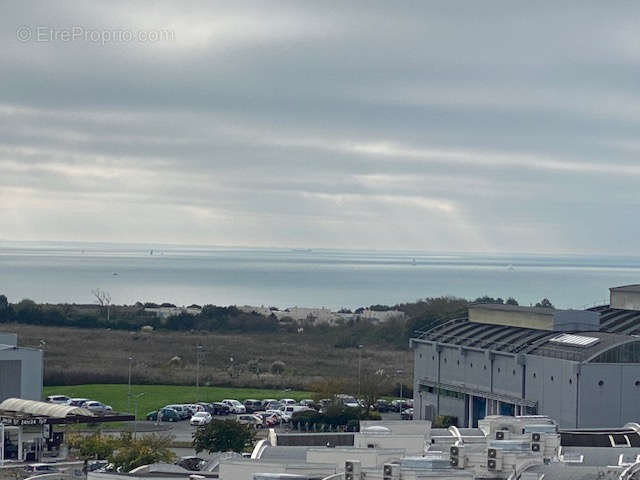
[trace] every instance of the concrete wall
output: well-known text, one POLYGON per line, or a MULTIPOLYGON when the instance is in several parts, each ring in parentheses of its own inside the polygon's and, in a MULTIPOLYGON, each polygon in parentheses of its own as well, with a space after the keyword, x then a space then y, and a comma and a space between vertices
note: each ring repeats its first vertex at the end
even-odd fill
POLYGON ((363 468, 367 467, 371 468, 375 467, 379 467, 388 462, 393 460, 397 460, 404 455, 404 449, 390 450, 383 449, 383 450, 365 448, 361 449, 349 448, 351 449, 343 449, 325 448, 323 449, 312 449, 307 452, 307 457, 306 461, 309 463, 334 463, 339 472, 342 468, 343 469, 345 462, 351 460, 356 460, 360 461, 363 468))
MULTIPOLYGON (((42 400, 43 366, 43 354, 41 350, 22 348, 8 348, 10 349, 0 350, 0 363, 7 361, 20 361, 20 367, 18 373, 20 377, 20 386, 19 397, 24 399, 37 400, 42 400)), ((0 390, 0 401, 15 396, 15 392, 4 392, 0 390)))
POLYGON ((526 360, 526 369, 525 390, 527 399, 538 402, 538 414, 548 415, 556 421, 563 428, 576 428, 576 396, 578 363, 552 358, 527 355, 526 360))
POLYGON ((364 449, 368 448, 391 449, 403 450, 406 455, 422 455, 425 451, 425 435, 419 435, 367 434, 360 434, 355 436, 355 443, 354 447, 364 449))
POLYGON ((471 306, 468 311, 469 313, 469 320, 473 322, 500 325, 505 325, 546 330, 553 330, 553 310, 549 310, 549 313, 543 313, 531 312, 520 310, 503 310, 484 308, 481 306, 471 306))
POLYGON ((638 422, 640 418, 640 382, 640 368, 640 364, 604 364, 594 363, 582 365, 580 376, 579 418, 581 426, 588 427, 599 427, 609 425, 623 425, 629 422, 638 422))
POLYGON ((625 291, 610 289, 610 307, 612 308, 628 310, 640 310, 640 289, 637 291, 625 291))

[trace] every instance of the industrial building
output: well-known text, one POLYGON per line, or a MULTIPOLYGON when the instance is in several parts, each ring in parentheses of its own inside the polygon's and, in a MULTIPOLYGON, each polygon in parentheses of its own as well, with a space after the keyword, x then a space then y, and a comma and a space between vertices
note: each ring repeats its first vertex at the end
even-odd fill
POLYGON ((43 374, 43 353, 41 349, 19 347, 17 335, 13 333, 0 333, 0 402, 8 398, 19 398, 33 400, 41 400, 42 396, 43 374))
POLYGON ((440 415, 456 416, 458 426, 475 427, 482 418, 491 415, 522 415, 543 414, 555 419, 562 428, 602 427, 614 424, 622 425, 640 420, 640 284, 610 288, 610 304, 585 310, 560 310, 543 308, 478 304, 469 307, 467 316, 439 324, 412 339, 411 343, 414 353, 414 419, 433 419, 440 415))

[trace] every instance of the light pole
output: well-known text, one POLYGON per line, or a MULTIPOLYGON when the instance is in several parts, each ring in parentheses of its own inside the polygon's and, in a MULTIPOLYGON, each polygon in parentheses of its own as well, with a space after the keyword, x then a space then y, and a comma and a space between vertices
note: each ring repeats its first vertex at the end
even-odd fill
POLYGON ((200 401, 199 400, 199 393, 200 383, 199 379, 200 371, 200 358, 202 350, 203 347, 201 345, 197 345, 196 348, 196 402, 200 401))
POLYGON ((136 438, 137 430, 137 417, 138 403, 138 399, 144 395, 145 393, 143 392, 133 397, 134 401, 135 408, 134 415, 134 431, 133 436, 134 440, 136 438))
POLYGON ((132 363, 134 359, 134 357, 129 355, 128 359, 129 363, 128 370, 128 411, 130 414, 131 408, 131 394, 132 396, 131 387, 132 367, 132 363))
MULTIPOLYGON (((403 399, 403 384, 401 376, 400 379, 400 398, 403 399)), ((397 371, 396 369, 396 374, 400 376, 400 375, 404 374, 404 370, 400 369, 398 369, 397 371)))
POLYGON ((358 350, 358 397, 360 397, 361 391, 361 353, 364 346, 363 345, 359 345, 357 346, 358 350))

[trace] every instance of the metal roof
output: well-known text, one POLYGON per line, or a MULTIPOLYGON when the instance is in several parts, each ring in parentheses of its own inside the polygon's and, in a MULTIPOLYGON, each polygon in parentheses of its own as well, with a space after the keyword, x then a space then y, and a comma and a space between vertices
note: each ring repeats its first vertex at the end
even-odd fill
POLYGON ((522 327, 470 322, 467 317, 460 318, 439 324, 419 335, 416 339, 478 349, 500 351, 514 354, 521 353, 565 359, 575 361, 585 361, 613 347, 634 340, 631 335, 640 335, 640 311, 633 311, 609 308, 609 305, 605 305, 588 309, 600 314, 600 330, 593 332, 579 332, 578 336, 594 339, 584 344, 574 344, 554 341, 562 332, 522 327))
POLYGON ((78 407, 23 399, 17 398, 9 398, 0 403, 0 411, 11 412, 18 414, 23 414, 35 416, 43 416, 55 418, 65 418, 71 416, 79 416, 90 417, 95 415, 90 410, 78 407))

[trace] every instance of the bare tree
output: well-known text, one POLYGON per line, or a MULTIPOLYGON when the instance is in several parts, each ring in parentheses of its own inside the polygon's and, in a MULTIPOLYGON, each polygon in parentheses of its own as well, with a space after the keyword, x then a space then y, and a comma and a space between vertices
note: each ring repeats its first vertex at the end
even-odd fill
POLYGON ((102 307, 106 314, 107 323, 109 323, 110 318, 111 302, 111 297, 109 293, 104 291, 99 288, 91 291, 96 299, 97 303, 102 307))

